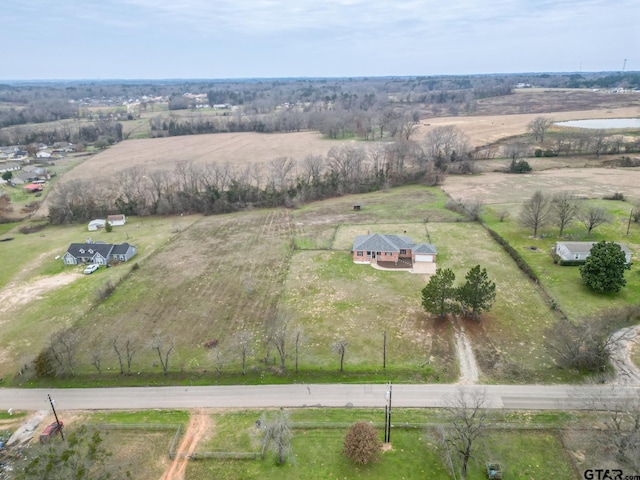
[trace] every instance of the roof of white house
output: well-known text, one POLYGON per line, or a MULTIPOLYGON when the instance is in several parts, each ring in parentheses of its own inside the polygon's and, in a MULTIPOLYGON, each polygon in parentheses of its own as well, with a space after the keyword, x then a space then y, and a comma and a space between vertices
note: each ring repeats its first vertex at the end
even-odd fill
MULTIPOLYGON (((568 252, 576 254, 583 253, 581 254, 589 253, 593 245, 599 242, 557 242, 558 245, 563 245, 570 251, 568 252)), ((625 245, 618 242, 614 242, 621 247, 621 250, 626 254, 632 254, 633 252, 625 245)))

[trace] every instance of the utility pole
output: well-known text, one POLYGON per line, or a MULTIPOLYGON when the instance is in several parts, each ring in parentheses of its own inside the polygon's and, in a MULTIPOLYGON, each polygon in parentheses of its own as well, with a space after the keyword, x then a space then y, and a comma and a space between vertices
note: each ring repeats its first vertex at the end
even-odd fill
POLYGON ((631 209, 629 218, 628 223, 628 225, 626 235, 628 236, 629 234, 631 222, 633 214, 633 209, 631 209))
POLYGON ((383 331, 383 370, 386 369, 386 348, 387 336, 386 331, 383 331))
POLYGON ((392 384, 389 381, 388 388, 386 393, 385 416, 385 424, 384 443, 390 443, 391 419, 392 384))
MULTIPOLYGON (((54 405, 54 401, 51 398, 50 394, 47 394, 48 398, 49 401, 57 424, 60 425, 60 422, 57 416, 54 405)), ((61 437, 63 441, 65 440, 63 430, 63 428, 60 428, 60 431, 61 437)))

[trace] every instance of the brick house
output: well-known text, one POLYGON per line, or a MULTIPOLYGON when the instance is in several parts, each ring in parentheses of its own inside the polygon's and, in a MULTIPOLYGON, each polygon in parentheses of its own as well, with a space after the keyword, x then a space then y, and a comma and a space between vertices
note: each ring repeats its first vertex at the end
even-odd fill
POLYGON ((437 252, 434 244, 416 243, 409 237, 397 235, 377 234, 356 236, 351 252, 354 263, 361 264, 375 264, 382 267, 411 269, 416 273, 424 273, 431 274, 436 272, 436 258, 437 252))

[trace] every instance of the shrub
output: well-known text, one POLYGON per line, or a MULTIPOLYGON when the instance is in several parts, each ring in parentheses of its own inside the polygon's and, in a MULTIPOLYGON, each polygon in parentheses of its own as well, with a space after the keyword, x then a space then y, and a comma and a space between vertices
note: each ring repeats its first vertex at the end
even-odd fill
POLYGON ((615 192, 614 194, 607 196, 603 196, 603 199, 606 200, 610 200, 625 201, 625 197, 623 193, 619 192, 615 192))
POLYGON ((95 300, 98 302, 106 300, 115 290, 116 286, 110 281, 107 281, 101 286, 96 289, 95 294, 95 300))
POLYGON ((510 173, 523 173, 530 172, 532 169, 528 162, 524 160, 519 160, 511 165, 509 169, 510 173))
POLYGON ((374 463, 379 459, 379 455, 382 447, 382 443, 378 437, 377 429, 365 422, 359 422, 351 425, 345 437, 343 453, 348 458, 355 463, 362 464, 374 463))
POLYGON ((45 349, 40 352, 33 362, 34 372, 37 377, 47 377, 54 376, 55 372, 55 369, 52 363, 51 356, 49 350, 45 349))
POLYGON ((36 233, 42 230, 46 227, 46 224, 39 224, 37 225, 26 225, 20 228, 20 232, 24 234, 36 233))

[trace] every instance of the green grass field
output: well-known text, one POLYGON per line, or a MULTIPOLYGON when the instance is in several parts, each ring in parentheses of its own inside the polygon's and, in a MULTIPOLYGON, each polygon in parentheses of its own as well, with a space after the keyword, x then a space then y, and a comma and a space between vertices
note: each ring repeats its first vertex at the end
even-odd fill
MULTIPOLYGON (((539 277, 543 286, 555 301, 564 314, 575 320, 592 315, 607 308, 618 307, 640 303, 640 269, 635 265, 624 274, 628 285, 619 293, 606 295, 596 294, 583 285, 580 277, 579 268, 574 266, 561 266, 554 263, 550 254, 557 241, 614 241, 624 243, 635 252, 640 252, 640 225, 632 223, 627 234, 630 204, 618 201, 586 200, 581 205, 605 208, 613 218, 613 222, 597 227, 589 237, 583 224, 575 223, 566 230, 562 239, 557 237, 558 229, 550 227, 542 228, 539 238, 532 238, 531 233, 518 225, 517 221, 519 208, 515 208, 508 221, 500 222, 495 218, 495 212, 500 210, 501 206, 494 207, 489 211, 486 222, 489 227, 496 231, 514 247, 534 270, 539 277)), ((631 261, 637 260, 635 254, 631 261)))
MULTIPOLYGON (((194 479, 214 477, 224 479, 319 478, 408 478, 446 479, 451 477, 445 458, 445 451, 439 440, 435 426, 403 428, 398 426, 405 424, 436 424, 442 422, 441 412, 433 410, 409 410, 397 409, 394 413, 394 426, 391 435, 392 449, 382 454, 378 463, 362 466, 355 466, 342 455, 342 446, 348 425, 357 421, 372 421, 381 426, 385 412, 376 410, 304 409, 290 412, 294 435, 292 446, 293 458, 282 466, 276 466, 273 454, 269 452, 264 460, 203 460, 189 462, 186 479, 194 479), (302 428, 296 426, 300 421, 307 425, 302 428)), ((559 435, 553 430, 518 430, 501 428, 488 430, 486 435, 478 441, 473 459, 469 466, 468 479, 486 479, 485 461, 502 462, 505 474, 508 478, 535 479, 555 478, 560 479, 575 479, 572 463, 564 449, 559 435)), ((254 424, 260 417, 260 411, 223 412, 213 415, 214 431, 212 436, 198 445, 197 452, 229 451, 246 452, 260 452, 259 432, 254 424)), ((380 439, 383 432, 379 429, 380 439)), ((542 427, 546 420, 542 419, 542 427)))
MULTIPOLYGON (((479 323, 465 322, 485 382, 563 382, 577 379, 574 373, 557 370, 544 345, 545 330, 558 319, 540 285, 531 282, 479 224, 461 221, 461 216, 444 208, 446 197, 439 189, 413 186, 313 203, 299 209, 258 210, 210 217, 130 218, 126 226, 107 232, 87 232, 84 225, 47 228, 30 236, 19 233, 16 226, 3 234, 15 240, 2 243, 0 283, 6 296, 1 308, 7 319, 0 333, 0 374, 15 384, 45 386, 48 380, 26 381, 24 376, 13 377, 18 367, 34 357, 57 328, 75 326, 84 338, 76 353, 78 378, 61 378, 51 384, 64 385, 249 383, 311 381, 418 381, 451 382, 458 376, 451 325, 432 319, 422 310, 420 292, 426 283, 425 276, 379 270, 352 263, 349 252, 355 235, 378 232, 406 234, 418 242, 432 241, 438 250, 438 265, 454 270, 459 285, 470 268, 481 264, 497 284, 497 301, 479 323), (60 259, 69 243, 90 237, 95 241, 129 242, 138 246, 139 254, 132 262, 84 276, 80 267, 65 267, 60 259), (286 376, 274 368, 280 363, 275 350, 265 340, 275 311, 288 312, 292 332, 299 327, 302 332, 299 354, 300 372, 293 373, 293 343, 288 344, 286 376), (130 339, 136 350, 132 365, 133 376, 120 376, 112 344, 116 336, 122 342, 130 339), (234 334, 241 331, 251 333, 247 376, 240 375, 240 357, 234 334), (163 377, 154 343, 166 349, 175 344, 170 360, 170 374, 163 377), (330 346, 337 340, 346 340, 345 373, 338 375, 339 359, 330 346), (387 372, 382 371, 382 339, 387 331, 387 372), (107 299, 98 298, 98 292, 109 282, 116 289, 107 299), (97 355, 101 360, 102 374, 98 374, 91 361, 97 355), (354 202, 363 206, 359 212, 352 209, 354 202), (207 341, 216 348, 204 348, 207 341)), ((532 239, 518 226, 514 216, 502 223, 487 209, 487 223, 510 241, 541 275, 542 286, 570 318, 613 305, 625 305, 640 300, 640 279, 634 269, 627 273, 629 286, 615 298, 602 298, 582 290, 575 268, 555 266, 547 252, 554 240, 547 231, 544 239, 532 239)), ((619 202, 602 202, 619 215, 617 223, 598 228, 592 237, 615 234, 626 205, 619 202)), ((633 249, 640 243, 637 225, 628 240, 633 249)))

